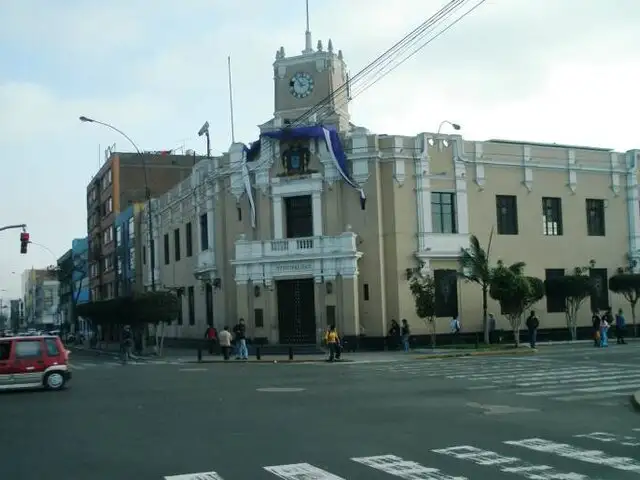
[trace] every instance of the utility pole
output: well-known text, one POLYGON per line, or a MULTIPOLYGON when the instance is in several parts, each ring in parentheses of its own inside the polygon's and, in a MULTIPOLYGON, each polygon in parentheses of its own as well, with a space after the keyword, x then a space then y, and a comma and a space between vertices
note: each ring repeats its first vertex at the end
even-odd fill
POLYGON ((24 231, 26 231, 27 225, 25 224, 17 224, 15 225, 8 225, 0 227, 0 231, 3 231, 11 229, 21 229, 24 231))

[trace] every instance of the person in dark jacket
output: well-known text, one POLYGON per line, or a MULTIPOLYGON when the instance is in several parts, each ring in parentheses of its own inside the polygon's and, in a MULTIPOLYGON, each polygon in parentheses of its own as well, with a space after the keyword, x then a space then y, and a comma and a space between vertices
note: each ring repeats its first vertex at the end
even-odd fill
POLYGON ((246 341, 246 329, 244 319, 240 317, 238 324, 234 327, 233 332, 235 336, 236 350, 236 360, 248 360, 248 353, 246 341))
POLYGON ((592 317, 592 323, 594 339, 594 347, 599 347, 600 345, 600 329, 601 319, 598 313, 599 312, 594 311, 592 317))
POLYGON ((625 339, 624 341, 626 326, 626 321, 621 308, 616 315, 615 320, 616 330, 617 344, 626 344, 625 339))
POLYGON ((526 321, 526 325, 528 330, 530 344, 531 348, 535 348, 536 344, 537 336, 537 331, 539 327, 539 320, 532 309, 529 316, 526 321))

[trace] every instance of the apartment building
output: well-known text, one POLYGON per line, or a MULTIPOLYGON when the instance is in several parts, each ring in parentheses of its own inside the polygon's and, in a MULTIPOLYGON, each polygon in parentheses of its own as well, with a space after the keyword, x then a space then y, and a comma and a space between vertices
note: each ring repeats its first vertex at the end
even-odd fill
POLYGON ((151 196, 161 195, 188 176, 192 168, 201 158, 190 152, 185 155, 174 155, 163 152, 127 153, 110 152, 105 162, 87 187, 87 227, 89 243, 89 280, 90 296, 92 300, 108 299, 114 297, 116 290, 116 243, 114 223, 118 214, 135 203, 145 201, 147 185, 151 196))
POLYGON ((47 269, 32 269, 23 271, 22 278, 22 290, 24 305, 24 316, 27 324, 36 328, 43 328, 55 325, 59 323, 59 314, 58 310, 59 300, 59 284, 56 271, 47 269))
POLYGON ((88 257, 88 238, 79 238, 72 240, 71 248, 62 256, 57 260, 58 270, 58 278, 60 282, 59 295, 59 304, 60 318, 61 322, 70 324, 72 331, 85 331, 85 326, 83 320, 74 318, 74 310, 77 305, 88 302, 89 298, 88 257))
POLYGON ((142 290, 141 274, 140 261, 141 263, 140 240, 140 235, 137 235, 140 218, 140 213, 143 203, 136 203, 128 207, 117 216, 114 227, 115 228, 116 260, 116 296, 130 295, 138 290, 142 290))
MULTIPOLYGON (((183 309, 168 336, 199 338, 208 323, 220 327, 244 318, 252 338, 271 343, 314 343, 327 324, 335 324, 346 339, 365 334, 370 346, 381 346, 392 319, 408 319, 414 334, 427 333, 427 326, 417 318, 407 279, 418 269, 429 270, 436 282, 437 332, 449 332, 449 319, 458 315, 466 332, 481 331, 482 320, 481 290, 477 285, 463 282, 457 274, 460 250, 468 247, 470 234, 475 234, 485 246, 493 229, 491 262, 526 262, 526 273, 544 279, 584 266, 597 281, 598 291, 581 313, 580 325, 590 325, 590 308, 627 306, 623 299, 609 294, 606 280, 620 267, 640 258, 640 218, 637 167, 640 151, 617 152, 602 148, 500 140, 474 141, 455 135, 426 132, 413 136, 377 134, 351 124, 346 101, 335 95, 324 112, 299 120, 301 115, 346 82, 346 68, 342 52, 335 53, 331 47, 287 58, 282 47, 274 58, 275 116, 260 126, 260 139, 248 146, 236 143, 223 155, 196 164, 190 177, 151 202, 154 225, 152 246, 143 224, 144 282, 150 284, 150 255, 155 255, 154 279, 181 295, 183 309)), ((543 329, 566 329, 562 302, 545 298, 536 308, 543 329)), ((496 303, 489 305, 498 318, 498 328, 509 329, 496 303)))

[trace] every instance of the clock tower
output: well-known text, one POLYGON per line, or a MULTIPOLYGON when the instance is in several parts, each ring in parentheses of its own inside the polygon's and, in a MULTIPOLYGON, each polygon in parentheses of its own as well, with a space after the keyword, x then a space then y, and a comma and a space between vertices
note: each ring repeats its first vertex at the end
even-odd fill
POLYGON ((309 28, 309 15, 307 2, 307 26, 305 34, 305 48, 300 55, 287 57, 283 46, 277 51, 274 63, 274 117, 282 119, 283 124, 292 123, 321 103, 323 108, 315 110, 315 117, 305 118, 305 123, 322 123, 336 126, 339 130, 347 129, 349 124, 348 101, 349 92, 347 87, 348 77, 342 51, 335 51, 330 38, 325 48, 322 41, 318 41, 315 50, 312 45, 312 37, 309 28))

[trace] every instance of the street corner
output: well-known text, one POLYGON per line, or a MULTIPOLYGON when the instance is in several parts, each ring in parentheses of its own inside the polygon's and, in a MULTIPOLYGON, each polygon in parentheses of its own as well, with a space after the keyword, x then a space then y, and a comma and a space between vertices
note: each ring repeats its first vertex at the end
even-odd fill
POLYGON ((439 353, 425 354, 414 356, 412 360, 435 360, 452 358, 475 357, 498 356, 514 356, 531 355, 537 353, 536 349, 528 348, 517 348, 504 348, 498 349, 480 350, 439 353))
POLYGON ((640 391, 636 391, 633 395, 632 393, 630 400, 633 407, 636 411, 640 412, 640 391))

